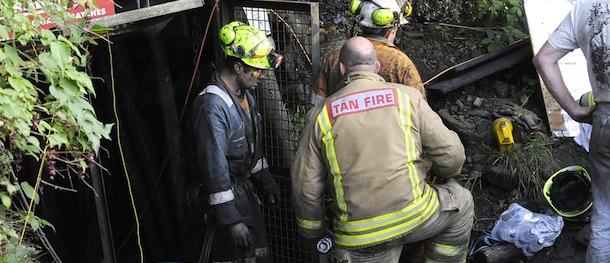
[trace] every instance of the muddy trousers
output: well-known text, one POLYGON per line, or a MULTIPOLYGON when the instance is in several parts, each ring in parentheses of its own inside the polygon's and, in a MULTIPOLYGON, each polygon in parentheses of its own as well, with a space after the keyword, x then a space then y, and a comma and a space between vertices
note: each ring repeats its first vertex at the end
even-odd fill
POLYGON ((601 263, 610 262, 610 103, 599 103, 593 115, 592 131, 591 135, 589 156, 590 160, 591 171, 590 175, 592 180, 591 188, 593 199, 593 204, 591 216, 591 226, 592 232, 588 246, 586 256, 586 262, 591 263, 601 263))
POLYGON ((233 245, 233 240, 227 226, 221 226, 216 228, 211 251, 212 263, 271 263, 271 260, 268 245, 268 241, 259 201, 254 192, 252 185, 249 181, 244 181, 234 185, 233 190, 235 198, 235 203, 242 216, 242 221, 248 228, 254 244, 250 247, 237 247, 233 245))
POLYGON ((474 204, 471 192, 463 187, 455 180, 451 179, 446 184, 431 185, 437 192, 440 203, 439 207, 429 219, 410 233, 397 239, 370 247, 354 249, 336 247, 334 253, 337 260, 342 263, 376 263, 381 262, 398 263, 403 245, 413 243, 425 239, 425 262, 466 262, 471 230, 474 218, 474 204))

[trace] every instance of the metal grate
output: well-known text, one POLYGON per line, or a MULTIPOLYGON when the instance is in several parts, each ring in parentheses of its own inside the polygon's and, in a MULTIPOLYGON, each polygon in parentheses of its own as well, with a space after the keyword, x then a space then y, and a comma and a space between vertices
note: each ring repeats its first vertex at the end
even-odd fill
POLYGON ((257 27, 273 37, 278 52, 284 56, 284 61, 278 69, 265 71, 265 75, 256 90, 257 101, 263 122, 263 140, 266 156, 281 190, 281 207, 273 211, 263 208, 266 219, 274 262, 311 262, 316 260, 306 253, 305 246, 300 242, 290 196, 290 180, 289 171, 298 143, 298 138, 305 123, 305 116, 310 107, 310 95, 309 88, 318 69, 320 48, 319 43, 319 3, 290 1, 237 1, 222 1, 221 12, 221 25, 231 21, 238 20, 257 27))

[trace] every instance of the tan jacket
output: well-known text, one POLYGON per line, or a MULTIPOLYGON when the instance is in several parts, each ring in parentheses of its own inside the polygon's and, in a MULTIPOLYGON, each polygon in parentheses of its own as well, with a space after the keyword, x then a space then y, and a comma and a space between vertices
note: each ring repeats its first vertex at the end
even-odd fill
POLYGON ((427 220, 438 208, 439 202, 435 190, 425 182, 426 171, 421 156, 424 150, 433 164, 432 171, 436 176, 451 177, 459 174, 465 158, 464 149, 457 134, 445 127, 440 118, 429 106, 418 91, 403 85, 385 82, 381 76, 370 72, 354 72, 345 77, 347 85, 328 98, 325 103, 315 106, 308 114, 307 124, 302 133, 295 159, 291 169, 293 201, 300 233, 307 238, 316 238, 324 235, 326 228, 324 223, 325 213, 325 193, 331 198, 336 244, 345 247, 359 247, 377 244, 408 233, 427 220))
MULTIPOLYGON (((387 82, 397 83, 412 87, 420 91, 425 100, 426 95, 422 80, 416 67, 408 56, 397 47, 384 38, 378 38, 367 37, 373 44, 376 50, 377 58, 381 65, 379 73, 387 82)), ((317 105, 317 98, 325 98, 335 93, 339 88, 338 86, 343 78, 339 68, 340 60, 339 62, 340 47, 330 52, 324 58, 320 67, 320 71, 315 78, 311 88, 312 94, 312 103, 317 105)))

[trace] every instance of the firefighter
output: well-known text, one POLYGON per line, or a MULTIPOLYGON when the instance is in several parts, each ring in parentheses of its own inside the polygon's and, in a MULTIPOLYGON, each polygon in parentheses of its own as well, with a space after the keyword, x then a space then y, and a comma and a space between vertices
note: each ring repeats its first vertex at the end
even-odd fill
MULTIPOLYGON (((273 69, 279 65, 283 57, 275 52, 273 41, 257 28, 236 21, 223 26, 219 32, 222 48, 226 56, 222 67, 213 73, 212 78, 194 100, 191 115, 195 154, 203 188, 214 228, 206 234, 215 233, 210 247, 204 247, 204 251, 211 251, 210 262, 270 262, 268 242, 258 197, 255 193, 255 188, 273 207, 279 200, 279 187, 269 171, 267 163, 261 152, 261 122, 252 92, 257 86, 263 70, 273 69)), ((208 257, 207 253, 202 253, 203 259, 208 257)))
POLYGON ((448 129, 423 98, 420 92, 404 85, 386 82, 378 73, 379 67, 373 44, 364 37, 353 37, 346 42, 340 52, 340 70, 345 76, 344 81, 337 92, 310 110, 291 170, 292 188, 292 199, 300 235, 305 238, 307 243, 313 243, 326 235, 324 199, 326 193, 331 198, 334 250, 338 262, 398 262, 403 245, 425 240, 424 262, 466 262, 467 253, 474 213, 472 193, 452 178, 459 174, 465 159, 464 147, 456 133, 448 129), (446 179, 445 183, 428 184, 425 179, 426 173, 421 155, 425 150, 433 164, 431 169, 436 176, 446 179))
MULTIPOLYGON (((409 57, 393 44, 399 26, 407 23, 406 19, 411 13, 411 3, 407 0, 373 0, 352 0, 350 4, 350 12, 355 15, 355 19, 362 29, 362 35, 372 42, 377 52, 377 58, 381 64, 380 74, 386 81, 406 85, 419 90, 425 100, 426 94, 418 70, 409 57)), ((311 87, 311 103, 315 105, 337 91, 338 85, 343 77, 339 69, 339 56, 340 46, 327 55, 323 60, 318 73, 311 87)))

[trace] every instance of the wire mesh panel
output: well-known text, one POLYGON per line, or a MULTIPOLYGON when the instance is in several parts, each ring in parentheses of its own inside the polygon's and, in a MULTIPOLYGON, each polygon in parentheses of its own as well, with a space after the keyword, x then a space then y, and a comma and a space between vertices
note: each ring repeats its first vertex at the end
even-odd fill
POLYGON ((241 21, 261 29, 273 38, 277 52, 284 56, 284 61, 277 69, 265 71, 264 76, 256 90, 257 101, 263 124, 263 142, 267 159, 272 171, 276 173, 276 178, 281 190, 281 207, 273 211, 263 207, 266 219, 274 262, 312 262, 312 255, 308 255, 304 246, 299 240, 296 223, 290 198, 290 182, 289 169, 295 154, 299 137, 304 126, 306 114, 310 107, 310 86, 318 70, 319 52, 319 35, 318 30, 319 20, 318 3, 290 1, 223 1, 222 12, 222 25, 234 20, 241 21))

